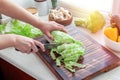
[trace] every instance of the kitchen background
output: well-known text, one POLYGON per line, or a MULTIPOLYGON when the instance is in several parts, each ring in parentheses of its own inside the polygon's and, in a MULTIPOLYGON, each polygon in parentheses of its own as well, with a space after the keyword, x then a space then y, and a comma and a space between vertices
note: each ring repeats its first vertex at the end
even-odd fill
MULTIPOLYGON (((21 6, 25 8, 32 7, 38 7, 34 4, 36 4, 34 0, 10 0, 15 3, 16 3, 16 4, 21 6)), ((47 0, 45 1, 47 5, 47 7, 43 7, 46 5, 44 3, 40 5, 42 6, 43 6, 42 12, 43 10, 44 12, 46 8, 47 10, 46 10, 48 14, 48 10, 53 6, 51 4, 51 0, 47 0)), ((2 18, 0 22, 5 23, 7 23, 10 19, 11 21, 11 18, 2 14, 2 18)))
MULTIPOLYGON (((119 14, 120 13, 120 0, 85 0, 83 1, 83 0, 59 0, 60 2, 59 2, 59 5, 66 7, 68 9, 73 13, 74 16, 79 16, 79 17, 83 16, 83 17, 86 16, 86 14, 89 12, 89 10, 94 10, 94 9, 97 9, 103 12, 105 12, 105 13, 113 13, 113 14, 119 14)), ((20 52, 18 52, 15 54, 15 51, 12 52, 11 48, 10 50, 6 50, 6 52, 4 52, 5 54, 2 55, 5 55, 5 58, 6 58, 6 55, 7 53, 12 52, 11 54, 8 54, 8 56, 10 56, 10 60, 14 60, 15 59, 17 65, 18 63, 20 63, 20 65, 21 65, 20 68, 19 65, 18 66, 20 69, 25 70, 23 68, 26 68, 27 69, 26 72, 31 73, 31 75, 35 75, 35 78, 37 74, 39 76, 38 74, 37 71, 39 72, 39 70, 36 69, 36 67, 38 67, 38 69, 39 69, 39 66, 38 65, 40 65, 40 63, 36 57, 36 56, 30 56, 33 55, 32 53, 31 55, 27 56, 27 58, 26 58, 26 55, 22 55, 22 54, 16 54, 20 52), (31 66, 31 67, 28 67, 29 64, 27 65, 24 64, 30 62, 30 65, 31 65, 31 62, 33 63, 33 65, 34 65, 34 61, 36 61, 36 64, 35 64, 36 66, 31 66), (33 68, 34 68, 36 74, 33 74, 34 71, 33 71, 33 68), (24 65, 22 69, 21 66, 24 65), (31 57, 33 60, 31 60, 31 57), (18 55, 20 55, 20 57, 18 55), (26 61, 24 61, 25 59, 26 61), (31 61, 29 61, 30 59, 31 61), (13 55, 12 54, 13 53, 13 55), (39 64, 37 65, 37 64, 39 64), (8 52, 7 52, 8 51, 8 52), (21 58, 20 57, 21 57, 21 58), (37 61, 38 61, 38 62, 37 61), (27 67, 27 68, 26 67, 27 67), (33 71, 33 72, 32 71, 33 71)), ((120 71, 120 68, 119 67, 112 71, 114 71, 108 72, 108 74, 104 74, 104 75, 98 76, 98 78, 93 80, 101 80, 101 78, 102 78, 102 80, 114 80, 115 78, 116 80, 120 80, 118 74, 120 74, 119 70, 120 71), (103 79, 102 77, 107 77, 103 79), (111 73, 113 73, 112 75, 111 73), (99 78, 99 79, 98 79, 99 78)), ((35 4, 34 4, 34 0, 10 0, 19 5, 23 6, 24 8, 26 8, 31 6, 35 6, 35 4)), ((50 4, 51 2, 50 2, 51 0, 47 0, 48 1, 48 9, 51 8, 51 4, 50 4)), ((43 67, 40 69, 40 71, 44 71, 44 68, 45 66, 40 66, 40 67, 43 67)), ((47 77, 45 75, 41 76, 41 78, 47 77)), ((47 71, 48 69, 45 69, 46 70, 46 72, 43 73, 41 74, 47 73, 47 71)), ((7 58, 9 60, 9 57, 7 58)), ((49 74, 47 76, 51 75, 49 74)), ((11 62, 11 63, 13 63, 11 62)))
MULTIPOLYGON (((35 1, 33 0, 10 0, 17 4, 23 6, 25 8, 32 6, 35 6, 35 1)), ((47 0, 47 1, 49 4, 51 0, 47 0)), ((50 3, 49 5, 48 3, 48 7, 51 7, 50 3)))
MULTIPOLYGON (((70 11, 72 11, 75 17, 76 16, 80 16, 78 17, 83 16, 85 16, 83 14, 89 11, 94 10, 96 9, 101 11, 104 12, 115 14, 119 14, 120 12, 120 0, 75 0, 77 1, 71 0, 57 0, 59 1, 59 5, 63 6, 70 9, 70 11)), ((33 0, 10 0, 17 4, 23 6, 25 8, 27 8, 31 6, 35 6, 35 1, 33 0)), ((51 8, 51 0, 47 0, 48 10, 51 8)))
MULTIPOLYGON (((77 1, 71 0, 57 0, 59 1, 59 5, 65 7, 71 11, 72 12, 74 16, 81 17, 85 17, 87 13, 90 13, 88 12, 96 9, 101 11, 105 13, 107 12, 108 13, 116 14, 120 14, 120 0, 75 0, 77 1)), ((35 6, 35 1, 33 0, 10 0, 17 4, 23 6, 21 7, 27 8, 31 6, 35 6)), ((48 4, 47 9, 48 11, 51 7, 51 0, 47 0, 47 6, 48 4)))

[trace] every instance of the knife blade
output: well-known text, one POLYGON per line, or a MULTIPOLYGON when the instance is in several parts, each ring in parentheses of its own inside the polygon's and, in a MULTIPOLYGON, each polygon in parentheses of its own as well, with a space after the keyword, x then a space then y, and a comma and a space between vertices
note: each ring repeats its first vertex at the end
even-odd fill
POLYGON ((49 39, 47 35, 43 34, 45 35, 43 35, 46 40, 50 43, 55 43, 50 39, 49 39))
POLYGON ((51 49, 55 48, 61 44, 51 43, 45 43, 44 45, 45 49, 51 49))

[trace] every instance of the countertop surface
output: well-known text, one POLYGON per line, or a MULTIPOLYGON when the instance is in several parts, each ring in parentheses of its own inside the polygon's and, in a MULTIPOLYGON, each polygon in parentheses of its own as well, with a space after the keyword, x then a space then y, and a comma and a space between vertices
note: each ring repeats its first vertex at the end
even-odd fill
MULTIPOLYGON (((44 63, 37 55, 38 54, 33 53, 29 54, 22 53, 18 51, 14 51, 16 50, 12 47, 8 48, 5 49, 1 50, 0 51, 0 57, 6 61, 10 63, 21 70, 25 72, 31 76, 38 80, 59 80, 56 77, 49 69, 44 63)), ((97 76, 92 79, 93 80, 120 80, 119 73, 120 75, 120 67, 116 67, 118 68, 115 68, 107 72, 97 76)), ((85 32, 85 33, 89 35, 98 42, 102 45, 104 46, 104 41, 102 35, 102 30, 94 34, 90 33, 87 29, 83 28, 80 27, 81 30, 85 32)), ((47 21, 47 16, 42 16, 44 17, 39 17, 42 19, 47 21)), ((116 55, 120 57, 120 53, 118 53, 112 52, 116 55)), ((72 23, 71 25, 73 25, 72 23)))

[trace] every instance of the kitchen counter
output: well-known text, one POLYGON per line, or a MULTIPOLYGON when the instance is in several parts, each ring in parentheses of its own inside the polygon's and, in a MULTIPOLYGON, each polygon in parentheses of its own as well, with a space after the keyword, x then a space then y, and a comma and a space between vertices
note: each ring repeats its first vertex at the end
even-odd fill
MULTIPOLYGON (((18 51, 14 51, 16 50, 12 47, 8 48, 5 49, 1 50, 0 51, 0 57, 11 64, 23 71, 28 74, 34 78, 38 80, 57 80, 56 76, 54 75, 44 63, 37 55, 38 54, 33 53, 29 54, 25 54, 18 51)), ((118 68, 114 68, 114 69, 100 75, 99 75, 92 79, 93 80, 120 80, 119 73, 120 75, 120 67, 116 67, 118 68)), ((104 46, 104 41, 102 37, 102 30, 94 34, 90 33, 87 29, 83 28, 79 28, 87 34, 89 35, 98 42, 102 45, 104 46)), ((40 19, 47 20, 47 16, 44 16, 39 18, 42 18, 40 19)), ((112 52, 115 54, 120 57, 120 53, 118 53, 112 52)), ((73 25, 72 23, 71 25, 73 25)))

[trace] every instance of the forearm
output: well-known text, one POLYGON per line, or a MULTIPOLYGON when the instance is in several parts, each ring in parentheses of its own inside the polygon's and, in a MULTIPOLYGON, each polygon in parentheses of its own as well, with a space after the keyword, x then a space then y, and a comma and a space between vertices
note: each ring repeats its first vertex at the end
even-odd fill
POLYGON ((26 22, 36 27, 40 28, 40 23, 41 25, 41 27, 43 22, 39 20, 38 19, 38 18, 34 16, 26 10, 23 8, 13 3, 9 0, 0 0, 0 13, 2 13, 13 18, 18 19, 22 21, 26 22))
POLYGON ((13 34, 2 34, 4 35, 0 35, 0 49, 8 48, 9 47, 13 47, 14 45, 15 37, 13 37, 13 34))
POLYGON ((11 2, 9 1, 11 0, 0 0, 0 13, 2 13, 13 18, 18 19, 22 21, 26 22, 34 26, 35 27, 40 28, 38 29, 42 29, 40 30, 45 34, 51 39, 53 40, 53 38, 51 34, 50 33, 51 31, 56 30, 60 30, 66 32, 66 29, 65 31, 64 26, 54 22, 46 22, 39 19, 38 18, 38 17, 33 16, 33 15, 23 8, 11 2))

